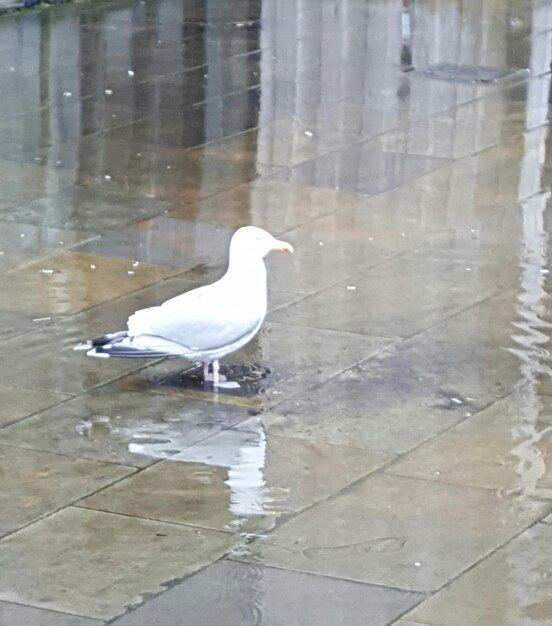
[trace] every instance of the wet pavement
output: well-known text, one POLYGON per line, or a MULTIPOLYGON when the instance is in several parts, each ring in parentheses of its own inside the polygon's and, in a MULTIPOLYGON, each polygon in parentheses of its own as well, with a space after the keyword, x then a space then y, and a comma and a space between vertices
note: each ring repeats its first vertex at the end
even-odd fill
POLYGON ((182 626, 337 626, 552 626, 552 389, 549 245, 552 163, 548 118, 552 90, 552 4, 543 0, 427 0, 281 0, 123 0, 62 6, 0 17, 0 602, 0 624, 40 626, 182 626), (124 327, 128 315, 221 276, 231 233, 246 223, 260 226, 294 244, 294 256, 269 259, 269 316, 260 334, 240 352, 226 358, 221 371, 239 385, 213 393, 186 361, 88 360, 70 349, 80 340, 124 327))

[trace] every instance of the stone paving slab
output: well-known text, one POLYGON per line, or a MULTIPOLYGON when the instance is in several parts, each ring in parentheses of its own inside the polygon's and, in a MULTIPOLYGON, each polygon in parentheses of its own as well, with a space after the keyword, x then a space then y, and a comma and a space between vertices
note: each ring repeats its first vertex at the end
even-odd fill
POLYGON ((237 559, 282 568, 419 591, 430 591, 438 589, 544 515, 551 507, 544 503, 505 499, 486 490, 455 486, 384 475, 373 475, 335 497, 308 510, 233 557, 237 559), (500 526, 495 523, 496 518, 501 520, 500 526))
POLYGON ((297 228, 285 233, 285 239, 294 245, 295 253, 288 264, 270 262, 270 283, 280 290, 290 283, 289 278, 290 265, 296 279, 294 283, 297 289, 304 293, 313 294, 411 251, 427 246, 432 240, 432 236, 428 237, 423 231, 407 229, 402 224, 377 224, 377 218, 368 211, 344 208, 344 209, 319 218, 297 228))
POLYGON ((90 238, 92 234, 64 229, 54 229, 34 226, 26 224, 20 224, 4 222, 1 227, 0 234, 0 271, 10 270, 33 261, 54 251, 69 247, 76 243, 90 238))
POLYGON ((448 164, 450 160, 446 158, 420 156, 387 151, 378 141, 369 140, 344 149, 320 156, 273 175, 272 179, 296 184, 335 188, 345 191, 369 195, 375 195, 448 164))
POLYGON ((102 619, 110 619, 124 612, 127 606, 140 602, 143 594, 161 591, 164 583, 190 573, 219 558, 232 544, 232 537, 227 534, 77 508, 69 507, 14 534, 0 542, 0 599, 47 609, 102 619))
MULTIPOLYGON (((411 236, 415 233, 445 233, 454 241, 459 239, 463 242, 479 238, 483 231, 487 237, 494 236, 494 243, 502 243, 504 233, 502 224, 492 220, 496 214, 503 215, 505 207, 510 206, 508 217, 519 215, 516 207, 520 191, 520 181, 519 160, 521 155, 538 150, 546 136, 543 128, 537 128, 523 137, 516 137, 496 148, 492 148, 470 157, 454 161, 439 169, 358 203, 356 210, 350 213, 358 238, 364 232, 376 242, 390 232, 411 236)), ((532 193, 546 188, 549 174, 544 170, 543 179, 532 193)), ((509 232, 509 238, 514 247, 520 230, 512 227, 509 232)), ((517 225, 510 219, 505 225, 517 225)))
MULTIPOLYGON (((57 228, 65 228, 95 233, 108 231, 163 214, 164 210, 175 208, 175 203, 146 197, 136 197, 130 205, 126 196, 111 185, 106 188, 77 185, 45 195, 41 194, 29 200, 28 196, 11 202, 2 213, 3 220, 57 228)), ((14 168, 20 165, 13 163, 14 168)))
POLYGON ((213 624, 220 626, 251 626, 255 625, 288 626, 360 626, 368 623, 372 626, 384 626, 419 600, 420 596, 414 593, 277 569, 229 562, 220 562, 179 584, 161 596, 114 622, 116 626, 138 626, 155 623, 165 626, 179 626, 185 623, 200 625, 213 624))
POLYGON ((478 273, 466 272, 466 267, 459 264, 452 268, 441 263, 427 251, 416 255, 406 254, 349 278, 283 309, 270 316, 272 320, 286 323, 385 336, 399 336, 408 338, 483 300, 497 292, 496 282, 491 280, 482 286, 478 273), (423 272, 427 278, 421 285, 415 278, 423 272), (388 288, 392 279, 393 289, 388 288))
POLYGON ((550 401, 542 400, 541 415, 534 415, 537 421, 531 425, 530 417, 513 397, 498 402, 474 416, 467 419, 446 433, 441 434, 407 454, 387 469, 389 473, 423 479, 483 488, 509 493, 521 493, 526 496, 541 498, 552 497, 552 473, 544 461, 552 452, 552 439, 545 434, 550 426, 550 401))
POLYGON ((158 520, 219 530, 257 532, 271 528, 279 514, 300 510, 339 491, 391 459, 389 455, 367 453, 361 450, 336 446, 320 445, 284 438, 265 436, 262 430, 254 430, 259 425, 250 421, 242 424, 237 429, 225 430, 203 441, 177 453, 178 442, 157 444, 144 442, 143 452, 162 457, 163 448, 173 447, 175 453, 169 460, 163 461, 110 488, 101 491, 79 502, 80 506, 158 520))
MULTIPOLYGON (((115 178, 109 181, 109 187, 120 193, 129 188, 136 194, 145 195, 153 192, 155 196, 169 200, 179 197, 182 201, 188 202, 226 191, 238 185, 249 182, 259 177, 270 176, 283 172, 285 168, 257 163, 245 169, 239 164, 224 160, 208 159, 199 161, 195 158, 189 157, 182 170, 176 171, 171 170, 141 173, 130 169, 119 179, 115 178)), ((200 125, 191 123, 204 116, 206 103, 196 107, 188 107, 185 112, 178 111, 178 115, 188 115, 190 123, 183 126, 176 116, 168 118, 160 129, 153 130, 150 118, 106 131, 101 135, 110 141, 138 143, 147 146, 167 145, 171 149, 189 150, 206 143, 205 131, 200 125)), ((230 119, 226 124, 216 130, 212 140, 221 139, 239 134, 257 126, 258 121, 253 117, 242 118, 238 115, 235 120, 230 119)), ((250 100, 258 96, 258 87, 255 94, 251 90, 227 96, 217 104, 222 110, 223 106, 240 108, 246 106, 250 100)), ((105 188, 105 181, 100 180, 97 185, 105 188)))
POLYGON ((217 432, 224 426, 230 426, 246 418, 247 414, 242 408, 191 400, 184 401, 179 397, 157 394, 147 390, 137 391, 125 391, 115 386, 108 385, 88 394, 83 394, 70 401, 0 430, 0 442, 27 448, 54 452, 72 457, 142 467, 149 465, 156 459, 170 456, 217 432), (157 453, 155 457, 141 453, 141 447, 144 443, 157 444, 157 453))
POLYGON ((388 133, 383 140, 386 149, 393 152, 425 156, 456 159, 473 155, 500 144, 515 136, 531 130, 542 123, 536 115, 533 119, 534 127, 526 118, 526 103, 516 99, 517 86, 460 106, 452 110, 416 122, 405 132, 388 133), (494 124, 488 124, 489 119, 494 119, 494 124), (511 90, 513 97, 509 98, 511 90))
POLYGON ((101 463, 69 458, 53 454, 2 445, 0 449, 0 535, 4 535, 74 502, 74 501, 124 477, 132 473, 134 469, 120 465, 101 463))
POLYGON ((0 340, 3 341, 48 325, 52 323, 57 318, 44 311, 33 311, 29 310, 24 312, 18 310, 0 309, 3 324, 0 330, 0 340))
MULTIPOLYGON (((35 163, 20 164, 9 161, 0 161, 0 213, 4 220, 9 214, 11 207, 30 202, 49 193, 55 193, 74 184, 74 179, 71 171, 60 169, 48 172, 43 165, 35 163)), ((21 140, 21 137, 11 137, 12 143, 17 139, 21 140)), ((57 224, 58 227, 67 228, 67 225, 57 224)), ((9 125, 13 133, 13 123, 9 125)))
POLYGON ((71 398, 73 396, 45 391, 40 391, 11 386, 0 385, 0 427, 8 425, 21 419, 60 403, 71 398))
POLYGON ((74 314, 83 310, 137 290, 175 274, 179 273, 178 269, 165 266, 142 263, 138 266, 134 266, 132 261, 72 251, 65 251, 47 257, 6 273, 0 274, 0 284, 5 291, 4 307, 14 310, 41 310, 51 315, 74 314))
POLYGON ((401 454, 415 447, 424 441, 460 422, 493 402, 496 397, 487 389, 482 389, 480 383, 476 386, 451 362, 447 353, 425 345, 421 348, 413 342, 394 347, 293 398, 285 398, 262 417, 268 431, 279 435, 304 439, 311 441, 352 446, 401 454))
MULTIPOLYGON (((354 206, 358 199, 355 195, 342 192, 314 187, 292 186, 265 179, 258 179, 250 183, 238 186, 228 191, 188 204, 169 212, 170 217, 187 220, 202 221, 235 227, 253 224, 263 228, 274 234, 280 234, 322 216, 354 206)), ((240 151, 236 152, 235 142, 245 142, 242 134, 234 139, 200 149, 206 152, 219 151, 227 158, 240 159, 240 151)), ((242 159, 251 155, 251 148, 244 147, 242 159)))
POLYGON ((102 626, 103 622, 97 620, 41 609, 16 604, 7 602, 0 602, 0 624, 3 626, 10 626, 20 624, 24 624, 30 626, 102 626))
POLYGON ((544 524, 537 524, 503 547, 415 609, 405 617, 417 623, 444 626, 459 626, 466 623, 493 626, 528 626, 536 624, 549 625, 552 621, 549 578, 551 559, 549 547, 552 536, 552 527, 544 524))
POLYGON ((234 230, 199 222, 176 220, 163 216, 144 221, 136 226, 97 238, 72 248, 88 254, 138 261, 139 263, 187 268, 203 265, 220 258, 221 252, 227 250, 234 230))
POLYGON ((89 337, 73 326, 72 332, 67 332, 66 326, 48 326, 14 337, 2 344, 3 351, 0 355, 0 366, 3 376, 3 384, 16 387, 23 385, 34 390, 45 391, 67 395, 76 395, 108 382, 143 365, 142 361, 108 360, 99 362, 73 352, 73 346, 89 337))

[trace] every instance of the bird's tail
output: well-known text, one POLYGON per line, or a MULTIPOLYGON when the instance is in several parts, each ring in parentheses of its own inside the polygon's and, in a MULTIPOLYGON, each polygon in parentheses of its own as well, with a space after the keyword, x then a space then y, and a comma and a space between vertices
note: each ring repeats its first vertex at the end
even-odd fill
POLYGON ((121 331, 107 334, 77 345, 72 350, 86 352, 87 356, 106 359, 111 357, 128 358, 157 358, 167 356, 167 352, 163 351, 147 349, 141 346, 133 345, 132 340, 128 335, 128 331, 121 331))

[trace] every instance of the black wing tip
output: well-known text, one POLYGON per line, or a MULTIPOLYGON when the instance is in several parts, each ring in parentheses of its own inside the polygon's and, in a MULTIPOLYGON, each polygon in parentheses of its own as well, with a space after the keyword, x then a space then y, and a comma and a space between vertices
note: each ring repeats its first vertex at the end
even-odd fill
POLYGON ((120 332, 111 333, 92 339, 90 343, 92 347, 98 348, 106 345, 115 341, 119 341, 127 337, 128 335, 127 331, 118 331, 120 332))
MULTIPOLYGON (((72 349, 75 351, 84 351, 88 353, 90 351, 96 350, 100 353, 103 352, 102 348, 113 342, 118 342, 128 336, 127 331, 118 331, 120 332, 109 333, 77 345, 72 349)), ((93 354, 89 355, 93 357, 93 354)))
POLYGON ((86 354, 91 357, 104 358, 116 357, 117 358, 159 358, 171 356, 165 352, 146 350, 129 346, 108 343, 101 346, 90 347, 86 354))
POLYGON ((108 358, 112 357, 127 358, 162 358, 173 355, 161 351, 142 349, 128 344, 128 342, 122 343, 123 340, 128 337, 128 331, 120 331, 101 336, 75 346, 73 350, 86 352, 87 356, 99 358, 108 358))

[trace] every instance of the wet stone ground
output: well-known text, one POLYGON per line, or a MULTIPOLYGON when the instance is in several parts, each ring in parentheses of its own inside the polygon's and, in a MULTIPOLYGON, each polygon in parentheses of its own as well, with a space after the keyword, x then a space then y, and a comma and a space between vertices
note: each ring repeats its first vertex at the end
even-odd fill
POLYGON ((552 4, 544 0, 342 0, 122 0, 25 12, 0 18, 0 622, 1 626, 183 626, 552 626, 552 406, 550 230, 552 163, 548 118, 552 89, 552 4), (91 360, 70 350, 79 340, 123 327, 129 314, 216 278, 224 271, 227 245, 236 226, 255 223, 294 244, 296 255, 270 259, 270 313, 262 331, 250 345, 225 360, 223 372, 238 385, 216 393, 183 361, 91 360))

